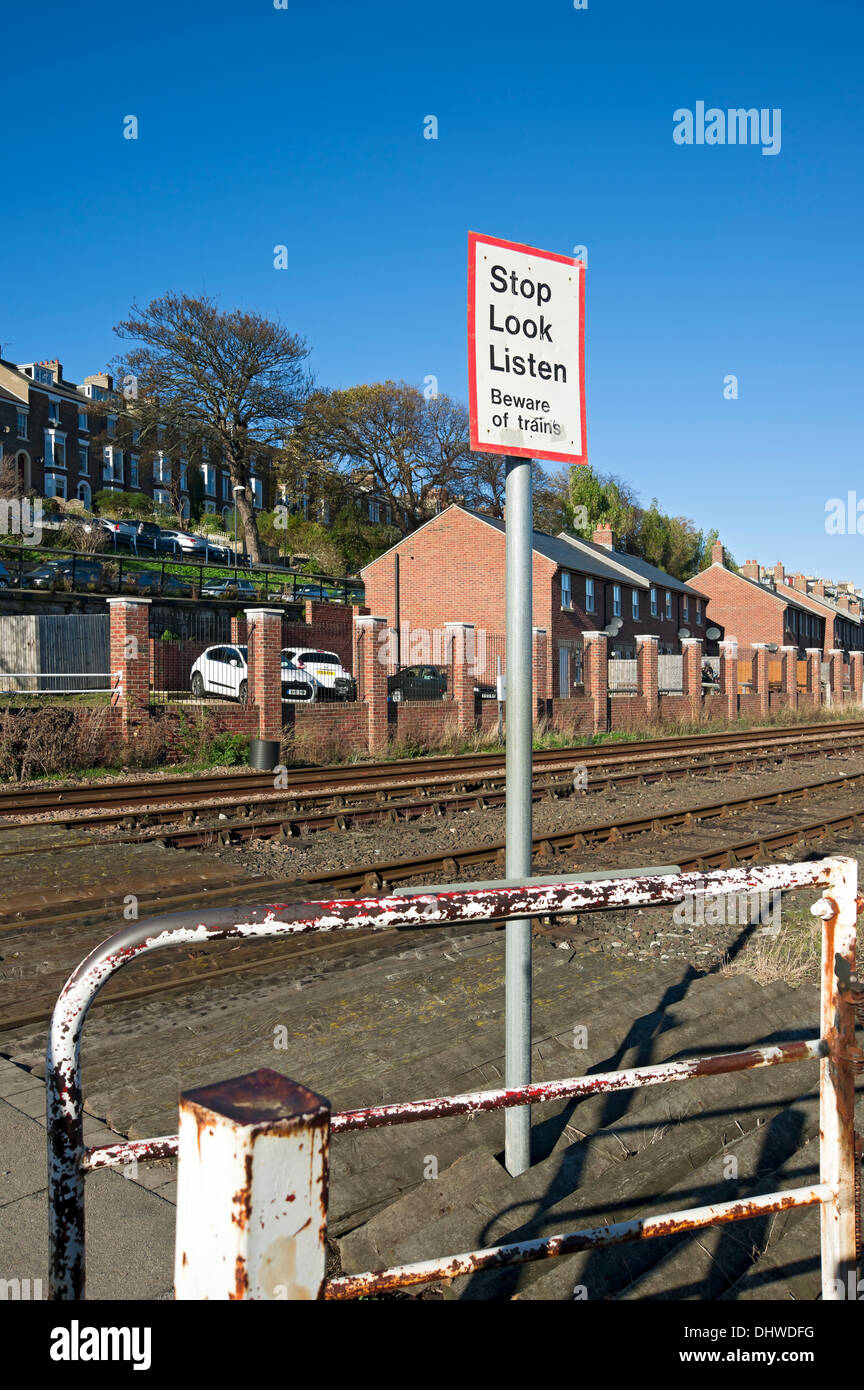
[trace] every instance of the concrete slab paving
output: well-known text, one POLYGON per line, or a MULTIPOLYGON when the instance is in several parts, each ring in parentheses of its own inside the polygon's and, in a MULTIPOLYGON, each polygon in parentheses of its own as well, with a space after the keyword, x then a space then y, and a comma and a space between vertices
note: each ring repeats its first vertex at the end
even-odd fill
MULTIPOLYGON (((139 1165, 134 1178, 113 1170, 102 1170, 89 1176, 86 1183, 87 1265, 87 1295, 89 1299, 163 1299, 173 1297, 175 1165, 166 1161, 152 1167, 139 1165)), ((0 1102, 0 1280, 31 1280, 32 1297, 47 1297, 48 1253, 48 1226, 44 1084, 38 1081, 16 1092, 8 1062, 0 1070, 7 1094, 0 1102)), ((120 1142, 123 1138, 95 1121, 85 1126, 88 1143, 120 1142)))

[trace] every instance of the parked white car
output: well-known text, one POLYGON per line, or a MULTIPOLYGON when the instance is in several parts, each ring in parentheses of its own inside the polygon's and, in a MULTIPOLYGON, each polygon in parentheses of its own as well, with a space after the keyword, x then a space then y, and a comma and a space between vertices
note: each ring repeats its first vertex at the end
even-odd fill
MULTIPOLYGON (((245 706, 248 700, 248 646, 239 644, 209 647, 193 664, 190 675, 190 689, 194 698, 200 699, 211 696, 234 700, 245 706)), ((282 701, 309 703, 321 698, 321 688, 314 675, 299 668, 282 653, 281 672, 282 701)))
POLYGON ((356 682, 349 672, 343 666, 337 653, 330 651, 296 648, 291 649, 285 648, 281 653, 283 661, 291 662, 302 671, 310 672, 321 687, 321 698, 349 701, 356 699, 356 682))

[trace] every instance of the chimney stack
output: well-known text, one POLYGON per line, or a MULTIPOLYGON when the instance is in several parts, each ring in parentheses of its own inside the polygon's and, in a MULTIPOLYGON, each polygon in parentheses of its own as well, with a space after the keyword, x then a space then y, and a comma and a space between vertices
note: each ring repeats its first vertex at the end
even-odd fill
POLYGON ((783 562, 778 561, 774 568, 774 574, 775 582, 779 585, 785 584, 785 572, 783 562))
POLYGON ((741 566, 741 572, 745 577, 758 581, 759 579, 759 566, 758 562, 751 560, 741 566))
POLYGON ((93 385, 107 391, 113 391, 113 379, 111 375, 107 373, 99 373, 85 376, 84 385, 93 385))
POLYGON ((603 525, 599 525, 595 528, 592 539, 594 543, 610 550, 614 548, 614 534, 611 527, 607 524, 603 525))
POLYGON ((713 544, 711 554, 711 561, 712 565, 719 565, 725 567, 725 552, 722 544, 718 541, 713 544))

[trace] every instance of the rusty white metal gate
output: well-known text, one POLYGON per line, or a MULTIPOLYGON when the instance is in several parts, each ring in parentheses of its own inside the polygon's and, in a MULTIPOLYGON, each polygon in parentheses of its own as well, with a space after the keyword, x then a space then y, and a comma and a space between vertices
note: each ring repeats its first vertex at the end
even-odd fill
POLYGON ((855 1019, 864 1002, 855 974, 857 864, 838 856, 815 862, 718 871, 473 890, 216 911, 206 925, 191 914, 167 915, 129 926, 105 942, 78 967, 60 994, 52 1019, 46 1067, 49 1154, 50 1296, 55 1299, 82 1299, 85 1285, 84 1179, 89 1170, 180 1155, 175 1286, 177 1298, 349 1298, 618 1243, 718 1225, 795 1207, 821 1207, 822 1298, 839 1301, 857 1276, 858 1255, 854 1078, 864 1059, 855 1042, 855 1019), (495 920, 682 901, 684 897, 795 889, 810 886, 823 890, 811 911, 823 921, 820 1030, 814 1038, 622 1071, 569 1078, 554 1082, 425 1099, 333 1114, 326 1099, 269 1070, 181 1095, 179 1135, 87 1149, 84 1141, 79 1047, 86 1014, 97 993, 115 972, 147 951, 220 939, 283 936, 340 929, 427 928, 462 921, 495 920), (390 1269, 325 1279, 329 1134, 367 1129, 766 1067, 810 1059, 820 1061, 820 1181, 805 1187, 449 1256, 390 1269), (291 1269, 290 1280, 276 1284, 274 1271, 291 1269))

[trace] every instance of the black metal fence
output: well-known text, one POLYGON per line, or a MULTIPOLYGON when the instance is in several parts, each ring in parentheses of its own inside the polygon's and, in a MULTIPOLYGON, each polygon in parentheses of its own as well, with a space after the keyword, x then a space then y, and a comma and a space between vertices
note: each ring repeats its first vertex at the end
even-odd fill
MULTIPOLYGON (((163 612, 150 611, 151 704, 204 703, 219 699, 243 705, 249 695, 247 625, 244 614, 235 614, 235 622, 227 609, 183 610, 184 623, 165 627, 163 612)), ((353 664, 351 615, 339 622, 304 624, 282 618, 282 646, 290 665, 292 693, 289 698, 292 703, 355 702, 359 697, 353 664)))
POLYGON ((312 600, 347 605, 363 601, 363 588, 356 580, 305 574, 283 568, 232 566, 155 554, 150 558, 127 556, 115 551, 84 552, 51 548, 0 545, 0 589, 13 588, 20 591, 86 594, 124 594, 171 599, 202 599, 293 604, 312 600))

